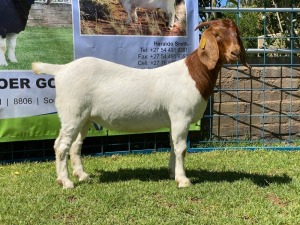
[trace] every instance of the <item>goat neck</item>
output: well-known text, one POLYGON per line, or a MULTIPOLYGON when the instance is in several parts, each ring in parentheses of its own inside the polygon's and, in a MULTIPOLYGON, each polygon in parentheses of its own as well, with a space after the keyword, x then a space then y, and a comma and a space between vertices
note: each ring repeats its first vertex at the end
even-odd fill
POLYGON ((185 62, 188 68, 189 73, 194 81, 196 82, 196 86, 200 93, 202 97, 206 100, 208 100, 212 93, 215 86, 218 75, 223 65, 223 63, 220 59, 214 68, 210 70, 208 68, 199 58, 199 56, 197 52, 197 50, 196 50, 186 58, 185 62))

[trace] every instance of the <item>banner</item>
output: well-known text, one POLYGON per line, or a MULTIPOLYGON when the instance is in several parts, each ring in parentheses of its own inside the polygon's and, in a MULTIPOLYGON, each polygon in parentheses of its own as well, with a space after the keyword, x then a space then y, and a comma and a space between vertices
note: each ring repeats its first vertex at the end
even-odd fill
MULTIPOLYGON (((122 5, 118 0, 101 1, 81 0, 74 0, 69 8, 72 12, 72 28, 64 26, 60 27, 34 25, 34 19, 17 37, 16 57, 19 62, 12 62, 7 53, 5 54, 7 65, 1 65, 1 54, 0 58, 0 142, 47 139, 52 139, 57 137, 60 125, 55 106, 55 82, 53 76, 45 75, 35 76, 31 71, 31 62, 38 61, 59 64, 67 63, 75 59, 87 56, 91 56, 104 59, 135 68, 148 69, 159 67, 183 58, 197 48, 199 39, 199 32, 194 30, 198 23, 197 1, 190 0, 182 1, 169 0, 157 2, 151 1, 144 5, 138 5, 136 11, 127 14, 126 4, 122 5), (172 1, 176 7, 171 7, 172 1)), ((110 135, 116 135, 121 133, 114 131, 108 131, 99 124, 95 124, 90 128, 89 136, 110 135)), ((38 9, 43 8, 45 16, 51 13, 49 7, 42 4, 33 4, 30 13, 34 15, 38 13, 38 9)), ((62 7, 61 4, 54 3, 49 6, 62 7)), ((191 129, 200 129, 195 124, 191 129)), ((10 42, 7 36, 7 50, 10 42)), ((4 39, 0 37, 0 44, 4 39)))

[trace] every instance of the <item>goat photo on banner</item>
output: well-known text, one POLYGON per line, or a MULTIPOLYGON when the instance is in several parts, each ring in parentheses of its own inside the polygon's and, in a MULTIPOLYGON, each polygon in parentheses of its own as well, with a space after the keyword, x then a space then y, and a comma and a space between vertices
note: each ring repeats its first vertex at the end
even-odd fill
POLYGON ((0 66, 7 66, 9 62, 13 63, 17 63, 18 61, 15 54, 15 51, 17 40, 18 35, 22 30, 23 32, 27 23, 29 13, 31 6, 34 2, 34 0, 19 0, 15 1, 9 0, 1 0, 0 3, 0 66), (6 60, 6 49, 7 53, 8 61, 6 60))
POLYGON ((143 0, 145 1, 137 0, 102 0, 96 1, 80 0, 80 17, 81 35, 138 35, 161 36, 186 36, 186 9, 184 0, 143 0))
POLYGON ((30 70, 31 62, 38 60, 43 60, 50 61, 54 63, 65 63, 73 60, 73 40, 72 19, 71 17, 72 11, 71 5, 61 4, 56 4, 46 5, 45 1, 23 0, 0 0, 0 70, 30 70), (70 15, 71 18, 62 23, 59 21, 70 15))

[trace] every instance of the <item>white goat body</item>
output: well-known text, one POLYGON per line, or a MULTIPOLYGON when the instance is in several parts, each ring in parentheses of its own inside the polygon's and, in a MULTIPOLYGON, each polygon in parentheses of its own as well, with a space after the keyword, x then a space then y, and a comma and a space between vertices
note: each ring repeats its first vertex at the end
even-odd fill
POLYGON ((82 58, 65 65, 55 65, 43 63, 32 63, 33 72, 40 74, 50 74, 55 75, 56 94, 56 105, 61 122, 60 134, 55 141, 57 180, 65 188, 73 188, 73 182, 68 178, 67 159, 69 152, 74 175, 78 177, 80 181, 87 179, 88 175, 84 172, 80 157, 82 143, 92 122, 95 122, 112 130, 136 132, 155 130, 159 128, 170 128, 170 135, 171 151, 169 164, 170 176, 175 179, 179 187, 185 187, 191 185, 190 180, 186 177, 184 167, 184 158, 187 147, 186 141, 190 124, 202 118, 208 99, 212 92, 220 70, 224 62, 237 62, 239 55, 244 65, 248 66, 245 62, 245 52, 238 34, 237 26, 230 20, 204 22, 197 27, 210 26, 202 35, 201 44, 189 57, 159 68, 151 69, 136 69, 103 60, 90 57, 82 58))
POLYGON ((123 7, 126 12, 128 17, 126 23, 126 24, 130 24, 132 22, 131 15, 132 11, 134 15, 134 21, 136 22, 138 19, 136 8, 153 9, 157 9, 159 8, 163 10, 166 14, 168 18, 168 25, 169 27, 173 27, 175 18, 175 0, 119 0, 120 3, 123 7))
POLYGON ((127 132, 140 132, 158 129, 164 127, 170 127, 171 124, 170 117, 174 117, 181 121, 187 120, 195 122, 201 118, 206 104, 206 100, 202 98, 195 85, 195 82, 189 74, 185 61, 181 60, 163 67, 154 69, 137 69, 128 67, 100 59, 90 57, 86 57, 74 61, 65 65, 39 64, 35 64, 34 71, 38 73, 55 74, 56 98, 56 106, 64 124, 64 118, 70 118, 70 109, 78 121, 82 119, 80 114, 84 114, 84 121, 95 122, 111 130, 115 130, 127 132), (85 68, 93 68, 91 71, 85 68), (185 118, 178 118, 181 116, 185 118))

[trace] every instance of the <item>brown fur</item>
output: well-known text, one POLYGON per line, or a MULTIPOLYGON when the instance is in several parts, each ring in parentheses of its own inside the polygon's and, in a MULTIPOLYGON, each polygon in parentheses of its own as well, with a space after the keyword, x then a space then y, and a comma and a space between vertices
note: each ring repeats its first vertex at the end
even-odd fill
POLYGON ((204 64, 206 65, 209 70, 212 70, 216 65, 219 58, 219 50, 217 42, 213 35, 212 36, 211 32, 204 32, 201 39, 200 46, 198 49, 198 53, 199 57, 204 64), (202 49, 202 42, 204 46, 202 49))
POLYGON ((204 99, 208 100, 208 99, 212 93, 218 76, 218 71, 210 71, 205 65, 201 60, 200 62, 199 56, 196 49, 195 51, 194 51, 194 52, 187 57, 185 62, 188 67, 189 72, 193 79, 195 80, 197 89, 199 90, 201 94, 204 99))
POLYGON ((213 92, 214 87, 220 70, 225 62, 234 62, 238 60, 228 59, 228 54, 233 53, 240 57, 241 62, 248 67, 250 66, 245 62, 246 58, 246 54, 241 40, 239 36, 239 32, 237 27, 233 21, 227 19, 225 20, 218 20, 206 22, 198 25, 197 28, 200 28, 204 26, 211 26, 203 32, 198 49, 188 56, 185 61, 191 76, 196 82, 196 86, 203 98, 207 100, 213 92))

